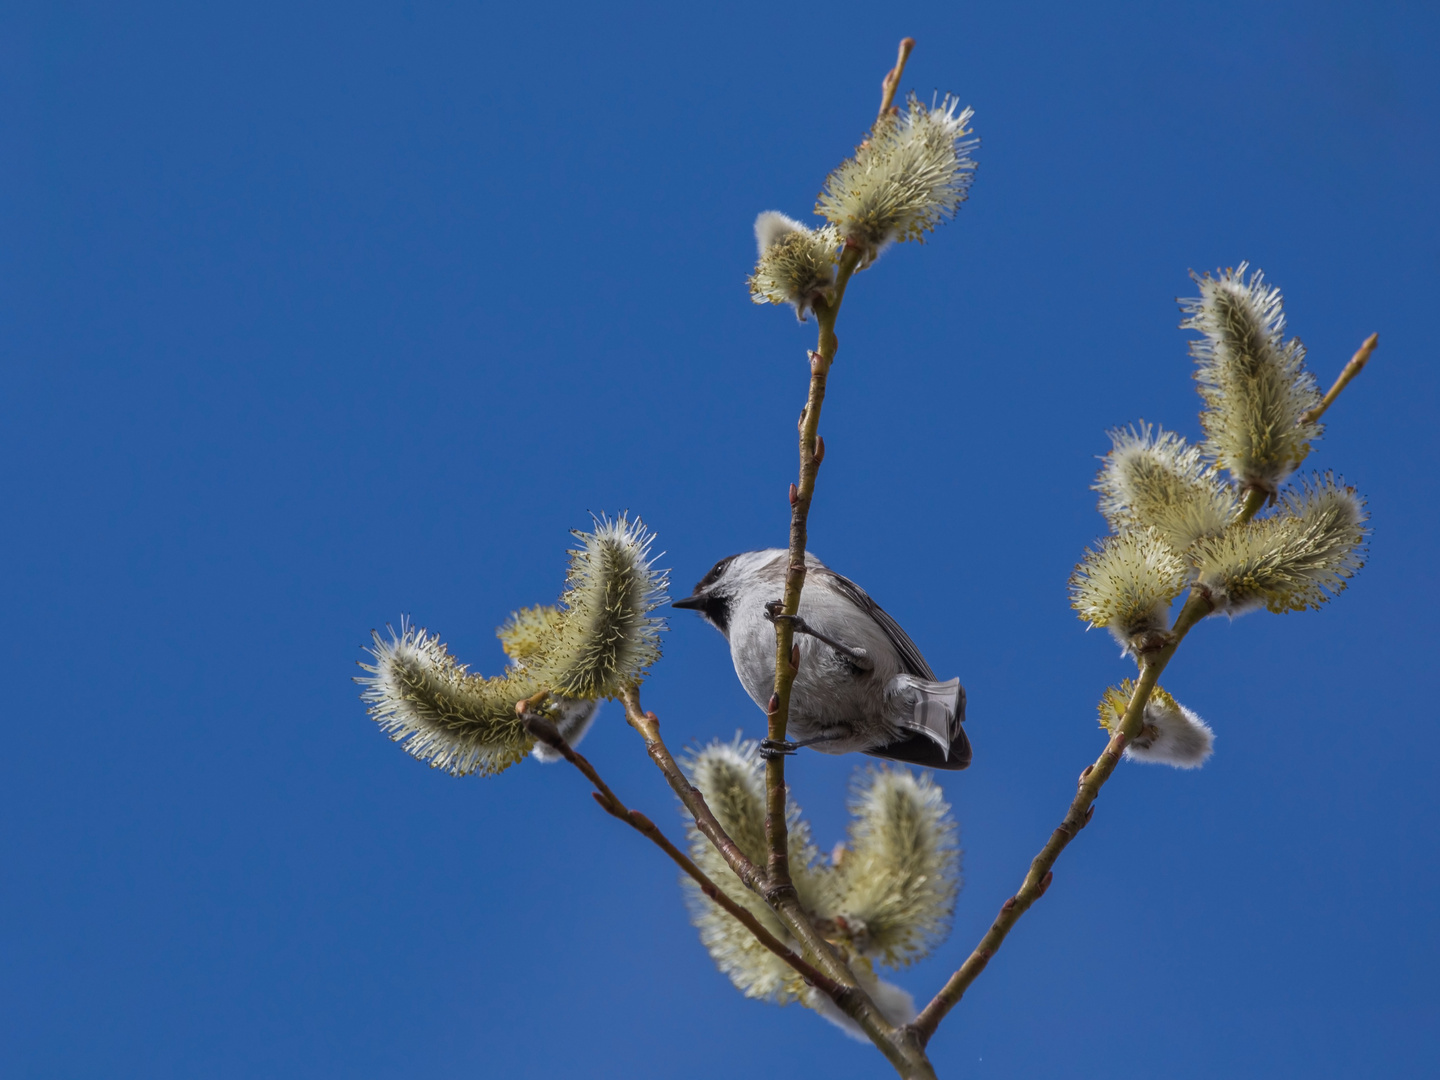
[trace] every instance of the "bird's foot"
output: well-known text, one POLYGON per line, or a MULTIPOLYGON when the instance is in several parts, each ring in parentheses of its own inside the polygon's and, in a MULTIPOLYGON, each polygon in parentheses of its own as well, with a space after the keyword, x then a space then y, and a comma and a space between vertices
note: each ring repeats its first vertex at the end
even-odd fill
POLYGON ((783 608, 784 604, 783 600, 775 600, 764 604, 764 615, 767 620, 772 622, 788 621, 800 632, 808 631, 808 626, 800 616, 783 614, 783 608))
POLYGON ((858 666, 868 670, 872 665, 865 649, 848 646, 829 637, 810 627, 801 616, 783 614, 783 601, 768 602, 764 608, 766 620, 773 622, 786 621, 790 622, 794 633, 804 634, 814 637, 849 659, 858 666))
POLYGON ((772 740, 767 738, 759 743, 759 755, 766 760, 771 760, 785 756, 793 756, 800 747, 800 744, 794 742, 781 740, 772 740))

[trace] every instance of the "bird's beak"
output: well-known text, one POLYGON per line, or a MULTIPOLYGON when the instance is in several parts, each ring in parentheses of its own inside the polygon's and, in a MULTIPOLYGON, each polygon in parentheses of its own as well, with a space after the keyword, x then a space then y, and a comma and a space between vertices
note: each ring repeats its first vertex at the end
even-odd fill
POLYGON ((688 597, 673 601, 671 607, 676 609, 699 610, 703 608, 707 598, 701 594, 695 594, 688 597))

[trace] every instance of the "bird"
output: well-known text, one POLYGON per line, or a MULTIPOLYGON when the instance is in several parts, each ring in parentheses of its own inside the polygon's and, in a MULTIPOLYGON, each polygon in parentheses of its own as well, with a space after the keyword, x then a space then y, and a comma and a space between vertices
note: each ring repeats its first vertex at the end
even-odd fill
POLYGON ((860 752, 879 758, 945 770, 963 770, 971 763, 972 749, 964 729, 966 694, 957 677, 941 683, 907 633, 860 587, 806 552, 806 582, 795 617, 780 611, 789 556, 784 548, 739 553, 720 560, 698 583, 690 596, 674 601, 671 607, 696 611, 727 638, 737 675, 748 694, 764 710, 774 689, 775 620, 791 619, 800 664, 790 697, 788 731, 793 741, 761 743, 764 754, 791 753, 806 745, 826 754, 860 752))

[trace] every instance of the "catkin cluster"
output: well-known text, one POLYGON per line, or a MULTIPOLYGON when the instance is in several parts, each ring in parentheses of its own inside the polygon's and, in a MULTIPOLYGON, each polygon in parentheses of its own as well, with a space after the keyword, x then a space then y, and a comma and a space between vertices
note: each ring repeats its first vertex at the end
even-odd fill
POLYGON ((880 116, 855 153, 829 174, 814 210, 829 222, 813 230, 776 211, 762 212, 754 224, 759 258, 748 284, 754 303, 790 304, 802 321, 819 305, 833 301, 839 255, 844 246, 859 249, 859 266, 867 266, 887 247, 897 241, 918 240, 954 215, 967 196, 976 166, 970 154, 978 145, 967 125, 974 113, 948 94, 938 106, 927 107, 910 95, 905 113, 880 116))
MULTIPOLYGON (((1360 495, 1328 473, 1303 478, 1298 487, 1282 490, 1322 430, 1308 414, 1320 401, 1314 378, 1304 367, 1304 349, 1297 340, 1285 341, 1282 296, 1243 264, 1236 270, 1196 278, 1201 296, 1181 303, 1188 317, 1181 326, 1203 334, 1191 345, 1203 407, 1199 418, 1206 437, 1199 445, 1145 423, 1110 431, 1111 444, 1094 486, 1112 533, 1087 552, 1070 579, 1071 603, 1084 621, 1110 629, 1127 654, 1165 646, 1171 603, 1186 588, 1200 588, 1217 613, 1232 615, 1261 606, 1280 613, 1318 606, 1342 590, 1363 563, 1367 515, 1360 495), (1263 496, 1276 507, 1263 517, 1247 518, 1241 507, 1263 496)), ((1192 767, 1208 758, 1213 740, 1208 726, 1168 695, 1159 691, 1146 711, 1144 733, 1129 747, 1132 758, 1192 767)), ((1101 703, 1102 723, 1115 703, 1113 689, 1101 703)))
POLYGON ((650 552, 653 536, 640 520, 599 518, 591 532, 574 532, 580 546, 571 551, 566 587, 558 605, 520 609, 497 632, 511 663, 504 675, 489 678, 468 672, 436 636, 402 622, 400 634, 372 632, 371 663, 361 665, 370 675, 357 679, 371 717, 412 755, 453 775, 498 773, 534 750, 540 760, 555 760, 555 752, 535 746, 516 710, 517 702, 536 698, 534 708, 548 716, 572 745, 586 733, 601 699, 617 695, 626 685, 641 681, 660 654, 659 635, 665 623, 651 614, 666 601, 667 573, 654 567, 650 552))
MULTIPOLYGON (((939 788, 928 778, 899 767, 866 768, 857 775, 850 802, 852 818, 848 838, 827 860, 817 852, 808 826, 793 803, 788 804, 791 874, 800 900, 827 938, 847 953, 853 969, 887 1018, 898 1024, 914 1018, 913 1000, 902 990, 878 978, 872 965, 902 966, 924 957, 946 935, 959 887, 959 854, 955 822, 939 788)), ((718 967, 747 996, 782 1004, 799 1001, 853 1033, 859 1029, 824 996, 806 986, 790 966, 762 947, 741 924, 685 877, 682 881, 700 937, 718 967)), ((764 764, 753 741, 737 738, 730 743, 714 742, 689 757, 688 772, 723 828, 752 861, 763 864, 766 856, 764 764)), ((774 912, 736 877, 722 857, 692 823, 688 826, 692 858, 733 900, 749 909, 775 936, 798 950, 774 912)))

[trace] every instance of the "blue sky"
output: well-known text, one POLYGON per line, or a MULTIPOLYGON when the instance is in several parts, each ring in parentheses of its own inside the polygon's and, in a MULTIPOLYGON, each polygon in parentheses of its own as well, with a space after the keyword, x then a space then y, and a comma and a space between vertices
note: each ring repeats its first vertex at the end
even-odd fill
MULTIPOLYGON (((976 109, 980 169, 969 204, 925 245, 895 249, 851 286, 822 426, 828 450, 812 518, 813 551, 866 586, 909 630, 941 676, 965 680, 975 766, 941 781, 961 821, 966 880, 948 945, 895 980, 926 998, 968 953, 1064 811, 1079 772, 1102 748, 1093 704, 1127 669, 1107 635, 1083 632, 1064 596, 1070 567, 1103 528, 1089 486, 1106 428, 1144 418, 1195 437, 1197 402, 1174 298, 1194 292, 1186 273, 1250 261, 1286 292, 1289 321, 1326 384, 1371 330, 1380 351, 1336 407, 1312 462, 1360 487, 1374 515, 1370 566, 1324 612, 1207 622, 1187 640, 1165 683, 1217 730, 1216 756, 1198 773, 1123 765, 1040 901, 931 1044, 942 1077, 1420 1076, 1440 1066, 1435 845, 1436 480, 1437 22, 1429 4, 795 5, 12 5, 0 17, 0 338, 4 601, 12 630, 6 752, 0 760, 0 1072, 16 1077, 730 1077, 763 1061, 779 1075, 886 1076, 884 1061, 806 1012, 743 1001, 714 969, 688 925, 673 870, 597 809, 574 771, 527 762, 494 779, 451 780, 407 758, 366 719, 350 679, 370 629, 409 613, 481 672, 503 662, 492 630, 512 609, 559 593, 569 529, 626 507, 652 524, 681 589, 726 553, 784 543, 811 328, 747 300, 754 214, 771 208, 806 217, 823 177, 861 138, 900 36, 917 38, 906 87, 954 92, 976 109)), ((714 631, 678 612, 646 696, 675 748, 762 727, 714 631)), ((613 705, 583 747, 623 797, 679 834, 675 803, 613 705)), ((795 793, 826 847, 841 835, 851 760, 801 754, 791 771, 795 793)))

